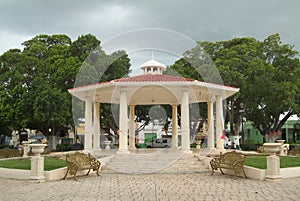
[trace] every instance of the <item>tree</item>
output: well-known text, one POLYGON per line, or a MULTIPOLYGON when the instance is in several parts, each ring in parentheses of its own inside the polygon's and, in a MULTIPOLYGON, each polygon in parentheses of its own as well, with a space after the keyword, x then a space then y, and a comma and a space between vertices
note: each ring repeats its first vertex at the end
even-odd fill
MULTIPOLYGON (((100 46, 92 48, 92 46, 100 43, 95 42, 93 37, 89 36, 84 38, 79 36, 78 40, 71 45, 72 53, 73 55, 79 52, 84 52, 85 55, 87 55, 79 70, 75 80, 74 87, 78 87, 96 83, 108 81, 119 78, 123 77, 127 77, 130 71, 130 60, 127 55, 125 51, 120 50, 108 55, 104 52, 100 46), (91 39, 91 43, 86 44, 86 39, 91 39), (86 54, 88 49, 89 55, 86 54)), ((118 129, 118 115, 116 115, 118 112, 118 106, 110 104, 100 104, 100 113, 103 118, 100 120, 102 128, 112 129, 116 134, 118 129)), ((73 113, 75 124, 79 124, 80 120, 84 119, 84 104, 73 96, 73 113)))
POLYGON ((67 93, 63 93, 60 89, 54 87, 48 86, 43 86, 40 91, 35 98, 33 106, 34 112, 34 118, 37 124, 40 131, 47 136, 52 135, 59 133, 64 135, 66 133, 61 133, 62 130, 68 130, 68 126, 70 126, 70 122, 67 120, 72 117, 71 112, 69 108, 70 103, 68 102, 69 98, 67 97, 67 93))
POLYGON ((247 120, 253 121, 256 128, 264 135, 273 132, 278 132, 283 125, 291 115, 299 113, 299 85, 300 78, 299 73, 300 71, 298 54, 291 45, 282 44, 278 33, 270 36, 265 40, 261 42, 253 38, 236 38, 228 41, 212 42, 198 42, 198 46, 186 52, 184 57, 176 62, 171 68, 184 75, 195 79, 214 82, 216 76, 215 71, 207 69, 207 67, 211 68, 212 66, 208 64, 202 55, 204 49, 210 56, 216 66, 224 84, 240 88, 240 92, 227 99, 227 119, 230 123, 231 133, 236 135, 240 133, 240 127, 243 116, 247 116, 247 120), (193 68, 198 61, 200 68, 193 68), (280 115, 285 115, 283 119, 280 119, 280 115), (210 75, 207 77, 203 77, 203 75, 210 75))
POLYGON ((72 56, 78 57, 83 63, 95 48, 100 48, 100 41, 94 36, 90 34, 79 36, 78 39, 71 44, 71 52, 72 56))
MULTIPOLYGON (((73 104, 78 105, 79 110, 72 110, 72 96, 68 93, 68 89, 75 87, 128 76, 130 65, 130 61, 125 51, 118 51, 107 56, 100 46, 100 41, 94 36, 90 34, 79 36, 77 40, 73 41, 66 35, 52 35, 40 34, 22 43, 24 50, 15 49, 9 50, 0 56, 0 116, 2 131, 6 133, 9 130, 27 128, 34 129, 42 131, 46 135, 58 135, 65 134, 67 129, 74 124, 72 112, 76 123, 78 123, 78 119, 83 118, 83 110, 84 106, 82 102, 73 101, 73 104)), ((103 105, 101 110, 105 117, 102 125, 109 122, 112 127, 117 127, 113 119, 110 107, 103 105)))
POLYGON ((4 122, 11 122, 5 126, 14 129, 28 128, 42 131, 46 135, 50 135, 49 130, 52 130, 52 135, 57 135, 68 126, 72 125, 71 104, 71 96, 67 90, 73 86, 78 70, 82 63, 78 57, 71 54, 71 39, 65 35, 53 35, 51 36, 43 34, 44 35, 38 35, 23 43, 24 47, 23 51, 16 49, 10 50, 1 55, 0 60, 0 67, 1 77, 0 81, 1 97, 1 111, 4 111, 4 117, 0 119, 4 122))
POLYGON ((299 114, 300 106, 299 102, 300 82, 300 72, 299 53, 293 49, 292 45, 282 44, 279 34, 275 34, 268 37, 262 43, 262 55, 261 59, 263 63, 257 64, 257 69, 251 71, 249 82, 253 85, 249 85, 248 89, 251 100, 248 105, 248 118, 254 122, 254 126, 264 135, 274 132, 280 132, 281 128, 288 119, 288 118, 294 114, 299 114), (259 90, 257 90, 257 86, 259 86, 259 90), (280 118, 282 114, 283 118, 280 118))
POLYGON ((247 104, 248 97, 246 89, 247 83, 247 75, 248 69, 252 69, 256 67, 253 65, 259 56, 260 42, 253 38, 236 38, 228 41, 222 41, 214 43, 204 42, 199 44, 210 54, 216 65, 220 74, 225 85, 232 86, 240 88, 240 92, 233 96, 229 97, 226 101, 226 121, 228 121, 230 126, 230 131, 231 135, 240 135, 240 126, 242 122, 242 119, 245 114, 245 108, 247 104))

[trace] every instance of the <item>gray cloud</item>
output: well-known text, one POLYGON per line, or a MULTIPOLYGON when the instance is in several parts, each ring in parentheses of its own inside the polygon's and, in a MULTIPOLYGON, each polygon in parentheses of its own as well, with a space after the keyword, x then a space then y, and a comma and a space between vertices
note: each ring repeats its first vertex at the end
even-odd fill
POLYGON ((283 42, 293 44, 297 50, 300 50, 300 42, 299 37, 300 29, 299 25, 300 19, 300 1, 296 0, 283 1, 279 0, 229 0, 225 1, 215 0, 196 0, 184 1, 180 0, 164 1, 155 0, 149 1, 109 1, 89 0, 85 1, 75 0, 28 0, 24 1, 12 0, 8 1, 4 0, 0 0, 0 54, 11 48, 17 47, 21 48, 21 43, 38 34, 47 33, 45 34, 63 33, 69 35, 72 39, 76 39, 80 34, 90 33, 96 35, 98 39, 104 41, 117 34, 127 31, 140 28, 163 28, 172 30, 186 35, 196 41, 214 41, 231 39, 235 37, 249 36, 262 40, 271 34, 278 33, 281 35, 283 42))

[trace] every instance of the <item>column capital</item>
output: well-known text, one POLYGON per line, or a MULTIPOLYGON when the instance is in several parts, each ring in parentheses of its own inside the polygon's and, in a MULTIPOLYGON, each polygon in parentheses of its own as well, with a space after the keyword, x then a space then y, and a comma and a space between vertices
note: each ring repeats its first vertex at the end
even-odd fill
POLYGON ((185 86, 183 88, 182 86, 182 91, 183 93, 191 91, 190 90, 190 88, 185 86))
POLYGON ((86 101, 91 101, 92 97, 90 96, 85 96, 84 99, 86 101))
POLYGON ((120 93, 125 92, 127 92, 127 88, 125 87, 120 87, 120 93))
POLYGON ((217 94, 216 96, 215 94, 216 100, 220 99, 223 100, 223 98, 221 94, 217 94))
POLYGON ((216 100, 216 95, 210 95, 208 103, 209 102, 215 102, 216 100))

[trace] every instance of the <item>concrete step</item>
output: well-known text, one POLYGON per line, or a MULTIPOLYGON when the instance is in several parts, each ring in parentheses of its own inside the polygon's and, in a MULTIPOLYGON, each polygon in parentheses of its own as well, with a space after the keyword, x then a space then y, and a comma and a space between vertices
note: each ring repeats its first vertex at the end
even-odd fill
POLYGON ((117 154, 111 157, 109 161, 105 164, 106 168, 111 170, 124 173, 137 174, 152 173, 156 172, 169 173, 174 173, 178 172, 185 173, 191 173, 207 171, 204 167, 203 162, 198 160, 198 157, 196 157, 192 154, 184 154, 184 152, 178 151, 173 151, 167 150, 169 151, 162 151, 146 153, 130 154, 120 154, 122 155, 117 154))

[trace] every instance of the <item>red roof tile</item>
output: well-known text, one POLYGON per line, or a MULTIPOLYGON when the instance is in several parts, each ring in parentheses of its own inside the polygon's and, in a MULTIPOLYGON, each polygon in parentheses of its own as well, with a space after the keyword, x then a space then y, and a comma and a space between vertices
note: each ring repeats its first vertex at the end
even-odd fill
POLYGON ((140 75, 131 77, 123 78, 112 80, 112 82, 192 82, 196 80, 188 78, 187 78, 175 76, 171 76, 162 74, 142 74, 144 75, 140 75))

